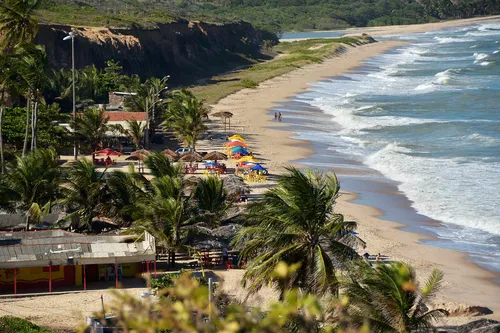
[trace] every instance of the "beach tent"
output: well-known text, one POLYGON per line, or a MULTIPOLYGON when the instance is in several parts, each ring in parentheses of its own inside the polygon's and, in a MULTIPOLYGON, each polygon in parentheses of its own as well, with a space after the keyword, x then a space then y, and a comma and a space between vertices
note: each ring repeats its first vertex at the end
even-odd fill
POLYGON ((243 142, 245 142, 245 139, 241 136, 237 134, 236 134, 232 136, 227 139, 231 141, 233 140, 237 140, 243 142))
POLYGON ((248 147, 245 143, 237 141, 231 141, 233 142, 229 142, 224 145, 227 147, 234 147, 238 146, 248 148, 248 147))

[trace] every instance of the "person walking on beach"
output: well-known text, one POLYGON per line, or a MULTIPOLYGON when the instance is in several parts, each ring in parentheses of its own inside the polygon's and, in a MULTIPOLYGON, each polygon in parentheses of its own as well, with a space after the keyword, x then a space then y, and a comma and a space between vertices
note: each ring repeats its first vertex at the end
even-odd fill
POLYGON ((278 117, 277 112, 275 112, 274 115, 274 120, 276 121, 278 117))
POLYGON ((282 122, 282 116, 281 112, 279 112, 278 117, 279 122, 282 122))

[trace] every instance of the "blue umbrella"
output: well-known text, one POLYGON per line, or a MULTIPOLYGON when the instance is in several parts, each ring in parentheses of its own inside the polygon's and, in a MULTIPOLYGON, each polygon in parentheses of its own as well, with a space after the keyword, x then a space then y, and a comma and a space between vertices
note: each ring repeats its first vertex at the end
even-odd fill
POLYGON ((219 165, 219 164, 212 161, 208 161, 210 162, 205 162, 204 165, 207 166, 215 166, 219 165))
POLYGON ((250 169, 254 171, 267 171, 267 169, 262 166, 263 165, 257 164, 252 167, 250 169))
POLYGON ((247 149, 243 147, 239 146, 235 146, 237 147, 233 147, 230 149, 234 152, 237 151, 247 151, 247 149))

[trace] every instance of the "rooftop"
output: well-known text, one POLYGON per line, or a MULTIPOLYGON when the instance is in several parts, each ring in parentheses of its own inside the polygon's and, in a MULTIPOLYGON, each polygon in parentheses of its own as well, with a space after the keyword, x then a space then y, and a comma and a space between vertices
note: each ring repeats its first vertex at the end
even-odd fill
POLYGON ((146 113, 144 112, 137 112, 115 111, 107 111, 105 112, 104 113, 104 117, 109 117, 108 122, 121 122, 134 120, 137 121, 146 121, 146 113))
POLYGON ((35 266, 43 266, 53 264, 71 265, 78 264, 121 263, 154 260, 156 251, 154 238, 149 233, 145 233, 143 239, 135 235, 89 235, 72 233, 60 230, 45 230, 47 231, 0 232, 0 268, 5 268, 35 266))

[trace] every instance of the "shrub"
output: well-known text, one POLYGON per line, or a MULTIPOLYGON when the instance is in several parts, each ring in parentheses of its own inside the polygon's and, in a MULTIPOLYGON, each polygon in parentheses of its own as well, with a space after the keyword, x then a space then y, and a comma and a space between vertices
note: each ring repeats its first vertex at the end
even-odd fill
POLYGON ((243 87, 252 89, 257 87, 258 84, 254 81, 249 79, 242 79, 240 83, 243 87))
POLYGON ((40 327, 24 319, 10 316, 4 316, 0 318, 0 332, 3 333, 55 333, 57 332, 44 328, 40 327))

